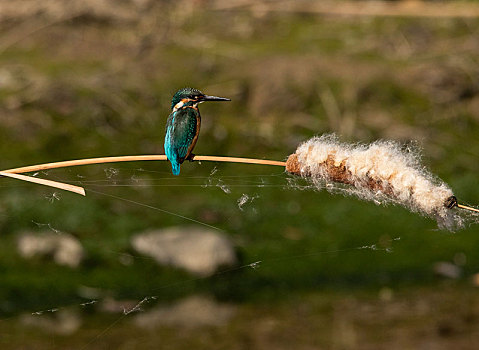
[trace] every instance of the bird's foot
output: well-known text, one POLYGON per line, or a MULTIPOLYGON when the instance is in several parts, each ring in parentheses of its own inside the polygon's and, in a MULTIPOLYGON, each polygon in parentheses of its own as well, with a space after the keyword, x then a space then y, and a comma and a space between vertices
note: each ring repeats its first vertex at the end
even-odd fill
POLYGON ((190 154, 186 159, 191 162, 195 161, 194 160, 195 154, 191 153, 190 154))

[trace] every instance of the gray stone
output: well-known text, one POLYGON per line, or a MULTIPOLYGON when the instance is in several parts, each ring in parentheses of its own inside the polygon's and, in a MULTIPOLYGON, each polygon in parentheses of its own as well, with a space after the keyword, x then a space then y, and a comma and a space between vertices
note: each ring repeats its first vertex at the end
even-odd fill
POLYGON ((83 322, 79 313, 73 310, 64 309, 62 310, 51 309, 53 310, 38 311, 31 314, 24 314, 20 316, 20 321, 22 325, 40 329, 49 334, 68 335, 74 334, 80 327, 83 322))
POLYGON ((160 305, 146 312, 140 313, 134 318, 134 322, 138 327, 150 329, 160 326, 172 326, 188 328, 211 327, 218 327, 227 323, 234 315, 236 310, 234 306, 226 303, 220 303, 210 298, 203 296, 191 296, 171 305, 160 305))
POLYGON ((218 232, 198 227, 171 227, 166 229, 149 231, 132 237, 132 245, 135 250, 142 254, 152 257, 160 264, 169 265, 187 270, 189 272, 199 276, 208 276, 214 274, 220 266, 231 266, 237 263, 237 259, 232 242, 218 232))
POLYGON ((434 268, 433 268, 435 273, 440 276, 453 279, 457 279, 461 277, 462 273, 462 269, 458 266, 454 264, 449 262, 442 261, 434 264, 434 268))
POLYGON ((84 250, 79 240, 71 235, 64 233, 57 234, 50 232, 29 232, 21 235, 17 242, 17 247, 21 256, 28 259, 29 258, 51 256, 56 263, 74 268, 79 266, 84 256, 84 250))

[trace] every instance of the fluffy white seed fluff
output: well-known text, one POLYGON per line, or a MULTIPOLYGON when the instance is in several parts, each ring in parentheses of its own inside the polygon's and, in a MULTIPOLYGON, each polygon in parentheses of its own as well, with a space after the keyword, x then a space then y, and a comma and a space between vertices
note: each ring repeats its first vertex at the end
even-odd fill
POLYGON ((455 211, 445 207, 446 200, 453 195, 452 190, 443 182, 426 170, 419 162, 419 155, 412 152, 403 151, 398 143, 390 141, 377 141, 371 144, 357 144, 353 145, 340 142, 335 135, 325 135, 307 140, 297 148, 296 153, 301 175, 312 178, 317 186, 322 186, 331 181, 331 169, 333 163, 335 168, 342 166, 347 175, 349 183, 353 185, 355 189, 354 193, 361 198, 369 200, 393 202, 404 206, 411 210, 436 219, 439 226, 451 229, 462 225, 461 217, 455 211), (375 186, 370 185, 372 180, 379 185, 375 186))

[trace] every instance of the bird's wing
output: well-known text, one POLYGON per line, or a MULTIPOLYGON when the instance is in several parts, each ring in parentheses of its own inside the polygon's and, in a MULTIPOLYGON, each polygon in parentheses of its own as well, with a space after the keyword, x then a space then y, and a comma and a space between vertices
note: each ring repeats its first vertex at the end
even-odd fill
POLYGON ((197 124, 195 115, 188 110, 181 110, 175 113, 174 119, 169 127, 170 127, 170 142, 172 150, 178 157, 181 161, 187 156, 188 150, 196 134, 197 130, 197 124))

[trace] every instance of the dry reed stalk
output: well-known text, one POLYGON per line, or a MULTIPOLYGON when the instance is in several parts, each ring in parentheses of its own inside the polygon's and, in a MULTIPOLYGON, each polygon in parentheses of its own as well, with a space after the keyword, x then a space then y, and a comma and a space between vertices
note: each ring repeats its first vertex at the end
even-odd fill
MULTIPOLYGON (((455 205, 456 206, 458 207, 458 208, 467 210, 473 212, 479 213, 479 209, 472 207, 457 203, 457 199, 455 205)), ((454 203, 451 203, 451 207, 453 207, 454 205, 454 203)))
MULTIPOLYGON (((0 175, 13 178, 44 185, 69 191, 85 196, 85 190, 81 187, 48 180, 31 177, 17 174, 21 173, 32 172, 74 166, 94 164, 101 164, 117 162, 134 161, 163 161, 167 160, 166 155, 140 155, 138 156, 128 156, 106 157, 92 158, 48 163, 9 169, 0 172, 0 175)), ((258 159, 231 157, 209 156, 195 156, 193 160, 200 161, 205 161, 228 162, 265 165, 286 166, 285 162, 258 159)))
POLYGON ((49 180, 32 177, 13 173, 5 172, 0 172, 0 176, 3 176, 17 179, 25 181, 39 184, 68 191, 79 194, 85 196, 85 192, 84 188, 77 186, 72 185, 58 182, 49 180))
MULTIPOLYGON (((85 165, 135 161, 163 161, 167 160, 166 155, 138 155, 136 156, 126 156, 106 157, 92 158, 73 160, 56 162, 22 167, 3 170, 6 173, 21 173, 38 171, 59 168, 85 165)), ((193 160, 196 161, 204 161, 227 162, 252 164, 282 166, 286 166, 286 162, 270 160, 248 158, 213 156, 195 156, 193 160)))

